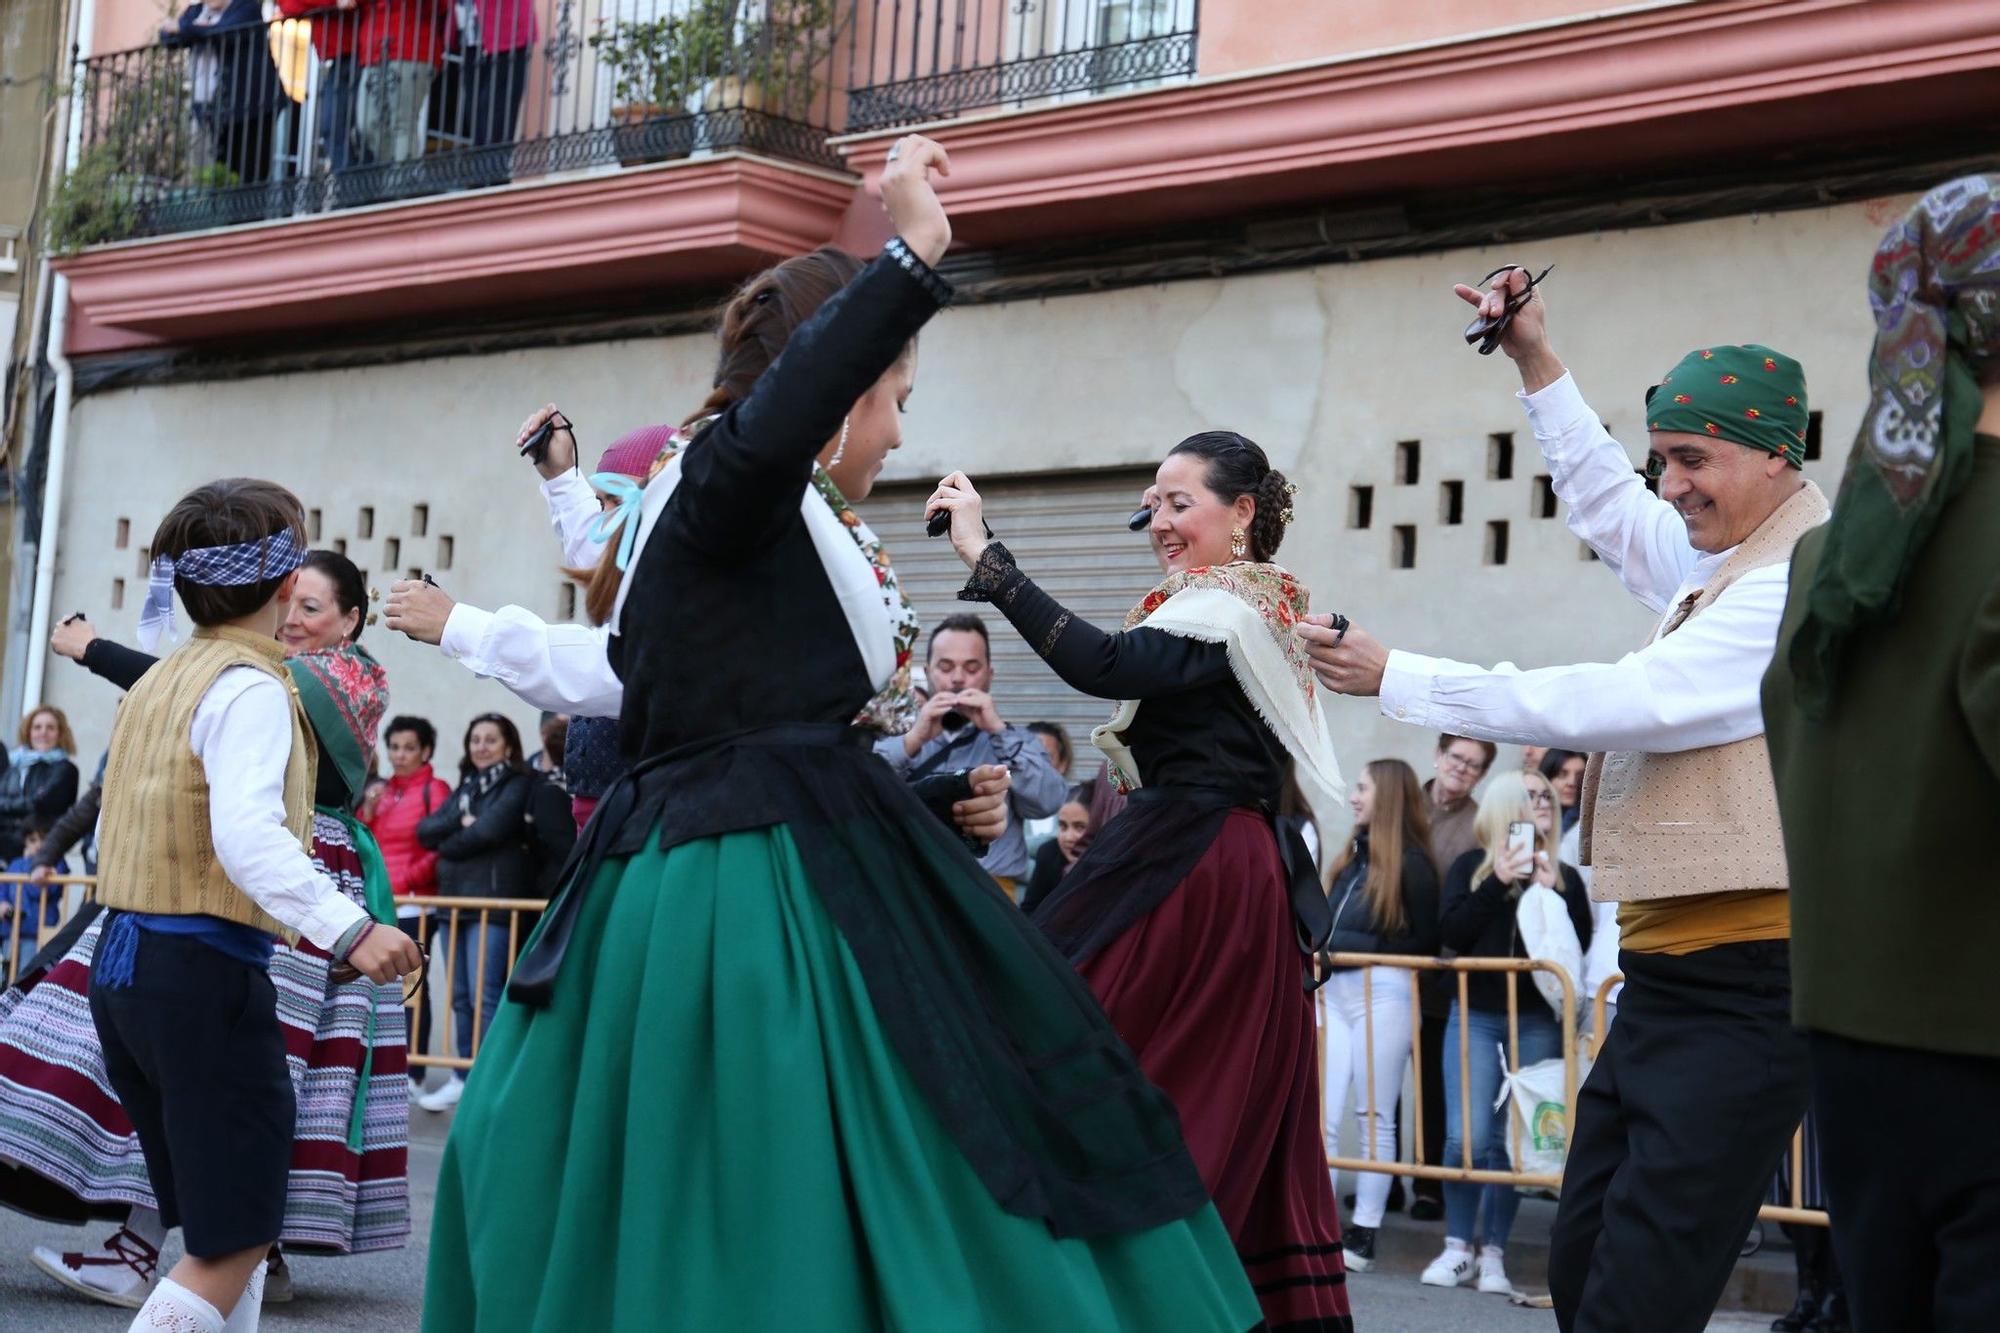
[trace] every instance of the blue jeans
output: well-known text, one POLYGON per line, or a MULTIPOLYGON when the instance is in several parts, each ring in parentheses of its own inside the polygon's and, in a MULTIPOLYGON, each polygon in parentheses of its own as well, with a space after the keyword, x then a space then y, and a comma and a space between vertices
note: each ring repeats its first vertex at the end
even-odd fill
POLYGON ((480 966, 482 937, 484 941, 484 970, 477 982, 480 994, 479 1034, 482 1041, 490 1031, 511 965, 506 924, 489 923, 481 929, 477 911, 462 914, 457 928, 448 931, 453 955, 453 1004, 456 1054, 467 1059, 473 1056, 473 989, 480 966))
POLYGON ((324 62, 318 92, 318 129, 322 153, 329 169, 335 173, 366 160, 355 153, 354 132, 360 77, 355 58, 350 54, 324 62))
MULTIPOLYGON (((1444 1037, 1445 1144, 1442 1165, 1463 1166, 1462 1107, 1470 1101, 1471 1165, 1475 1169, 1509 1170, 1506 1106, 1493 1110, 1505 1070, 1499 1048, 1507 1043, 1507 1013, 1471 1010, 1468 1018, 1454 1000, 1444 1037), (1461 1087, 1459 1053, 1461 1025, 1469 1031, 1469 1087, 1461 1087)), ((1444 1186, 1447 1237, 1470 1243, 1476 1235, 1486 1245, 1505 1247, 1519 1204, 1519 1195, 1512 1186, 1447 1181, 1444 1186)), ((1561 1055, 1561 1026, 1531 986, 1523 984, 1518 1007, 1520 1068, 1561 1055)))

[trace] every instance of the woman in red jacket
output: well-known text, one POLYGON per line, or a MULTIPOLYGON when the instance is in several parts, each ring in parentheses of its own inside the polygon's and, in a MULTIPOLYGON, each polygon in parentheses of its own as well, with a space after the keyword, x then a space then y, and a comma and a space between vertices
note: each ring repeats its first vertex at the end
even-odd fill
MULTIPOLYGON (((375 836, 397 897, 437 895, 436 854, 424 848, 416 837, 417 826, 425 816, 445 803, 452 789, 434 775, 431 763, 437 733, 428 719, 398 715, 387 726, 386 747, 393 772, 361 814, 375 836)), ((430 1026, 428 995, 420 994, 415 1005, 413 1055, 427 1052, 430 1026)), ((421 938, 423 910, 417 907, 398 905, 398 925, 414 938, 421 938)), ((422 1069, 413 1063, 410 1068, 411 1083, 419 1093, 423 1089, 422 1069)))

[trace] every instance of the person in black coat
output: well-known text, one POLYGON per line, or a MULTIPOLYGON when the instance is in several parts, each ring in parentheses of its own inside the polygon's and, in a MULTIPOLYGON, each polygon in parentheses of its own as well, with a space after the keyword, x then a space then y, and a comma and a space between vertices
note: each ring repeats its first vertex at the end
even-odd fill
MULTIPOLYGON (((436 852, 440 898, 529 898, 538 893, 537 857, 530 845, 529 808, 540 780, 526 765, 518 728, 505 716, 488 712, 473 719, 464 737, 460 784, 449 799, 418 824, 419 843, 436 852)), ((507 921, 466 908, 447 929, 456 1048, 460 1058, 471 1058, 475 1034, 490 1026, 513 962, 507 921), (477 1020, 472 1005, 476 978, 480 997, 477 1020)), ((464 1087, 462 1069, 449 1082, 417 1101, 426 1110, 441 1111, 455 1105, 464 1087)))
MULTIPOLYGON (((1428 802, 1413 769, 1401 760, 1385 759, 1369 763, 1348 791, 1355 824, 1351 843, 1328 868, 1333 924, 1327 954, 1434 957, 1438 952, 1439 892, 1437 871, 1429 852, 1428 802)), ((1415 973, 1407 967, 1338 965, 1320 994, 1320 1018, 1325 1037, 1322 1064, 1322 1132, 1330 1155, 1338 1155, 1340 1123, 1351 1100, 1361 1129, 1362 1153, 1382 1161, 1396 1160, 1396 1107, 1411 1054, 1415 973)), ((1357 1182, 1351 1221, 1342 1230, 1345 1265, 1352 1271, 1367 1271, 1374 1266, 1375 1233, 1388 1206, 1393 1176, 1363 1171, 1357 1182)))
POLYGON ((262 183, 270 178, 275 115, 287 100, 272 54, 259 0, 200 0, 183 11, 175 23, 160 30, 162 46, 187 49, 194 121, 208 147, 208 162, 228 169, 240 184, 262 183))
POLYGON ((1 865, 22 855, 24 825, 30 817, 38 817, 45 828, 76 802, 79 785, 79 770, 69 756, 75 752, 75 740, 65 714, 60 709, 45 706, 32 711, 21 720, 17 746, 10 752, 8 767, 0 777, 0 851, 1 865))
MULTIPOLYGON (((1592 938, 1589 894, 1573 867, 1560 863, 1558 802, 1552 784, 1538 772, 1500 774, 1489 783, 1475 823, 1481 846, 1461 856, 1447 871, 1441 899, 1440 936, 1443 948, 1463 957, 1529 958, 1516 921, 1521 896, 1532 883, 1548 887, 1561 895, 1582 950, 1592 938), (1509 827, 1519 821, 1534 825, 1534 852, 1522 854, 1509 847, 1509 827)), ((1563 1035, 1555 1014, 1523 973, 1471 973, 1463 1008, 1454 998, 1445 1041, 1446 1138, 1444 1164, 1480 1168, 1508 1170, 1507 1106, 1493 1109, 1504 1075, 1499 1049, 1510 1045, 1509 989, 1514 988, 1514 1017, 1520 1041, 1509 1057, 1522 1068, 1561 1055, 1563 1035), (1464 1137, 1468 1106, 1471 1136, 1464 1137)), ((1425 1285, 1455 1286, 1476 1274, 1480 1291, 1502 1293, 1513 1290, 1504 1269, 1504 1250, 1519 1201, 1513 1186, 1446 1183, 1446 1249, 1421 1275, 1425 1285), (1472 1245, 1476 1233, 1484 1242, 1475 1262, 1472 1245)))

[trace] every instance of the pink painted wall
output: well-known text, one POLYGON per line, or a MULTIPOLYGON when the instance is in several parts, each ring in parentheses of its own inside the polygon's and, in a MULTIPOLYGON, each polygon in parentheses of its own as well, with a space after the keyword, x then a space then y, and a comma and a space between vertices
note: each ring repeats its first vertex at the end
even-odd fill
POLYGON ((1409 0, 1206 0, 1199 9, 1199 75, 1211 77, 1412 43, 1442 39, 1597 12, 1617 6, 1614 0, 1409 0))
POLYGON ((97 54, 127 50, 155 44, 160 28, 177 17, 186 4, 166 0, 97 0, 94 24, 93 50, 85 54, 97 54))

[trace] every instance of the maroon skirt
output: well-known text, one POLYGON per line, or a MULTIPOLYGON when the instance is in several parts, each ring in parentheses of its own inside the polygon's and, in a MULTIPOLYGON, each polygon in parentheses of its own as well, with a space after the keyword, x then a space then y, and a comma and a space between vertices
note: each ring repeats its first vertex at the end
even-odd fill
POLYGON ((1305 992, 1285 873, 1270 822, 1258 812, 1239 808, 1228 813, 1217 836, 1174 890, 1152 910, 1079 965, 1081 972, 1147 1075, 1175 1103, 1191 1155, 1230 1233, 1272 1330, 1348 1330, 1352 1327, 1341 1259, 1339 1221, 1320 1137, 1320 1097, 1312 1004, 1305 992))

